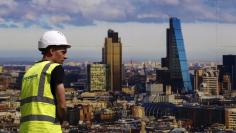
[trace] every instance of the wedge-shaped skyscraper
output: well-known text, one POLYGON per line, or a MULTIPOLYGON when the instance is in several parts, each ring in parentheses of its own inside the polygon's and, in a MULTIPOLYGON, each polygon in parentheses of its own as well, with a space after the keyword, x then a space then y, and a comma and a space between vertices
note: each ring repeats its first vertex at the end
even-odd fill
POLYGON ((177 90, 181 92, 187 93, 192 91, 192 87, 190 79, 189 71, 187 61, 183 38, 180 21, 178 18, 170 18, 169 22, 170 26, 167 30, 167 57, 163 59, 162 60, 162 66, 169 68, 171 85, 174 91, 178 91, 177 90))

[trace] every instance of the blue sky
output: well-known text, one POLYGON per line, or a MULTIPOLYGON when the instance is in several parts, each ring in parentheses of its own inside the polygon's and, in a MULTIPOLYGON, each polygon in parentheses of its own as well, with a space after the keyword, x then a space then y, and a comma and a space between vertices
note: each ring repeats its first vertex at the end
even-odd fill
POLYGON ((236 54, 235 49, 236 40, 234 36, 236 29, 236 0, 0 0, 0 35, 1 41, 0 57, 33 57, 38 58, 40 55, 37 50, 37 42, 42 33, 50 29, 60 30, 65 33, 68 39, 74 46, 71 50, 70 54, 71 58, 90 59, 101 59, 101 49, 103 45, 107 30, 111 28, 118 31, 124 46, 123 51, 124 58, 129 59, 159 59, 165 56, 165 30, 168 26, 168 19, 172 16, 177 17, 181 19, 183 32, 188 59, 221 59, 221 54, 236 54))

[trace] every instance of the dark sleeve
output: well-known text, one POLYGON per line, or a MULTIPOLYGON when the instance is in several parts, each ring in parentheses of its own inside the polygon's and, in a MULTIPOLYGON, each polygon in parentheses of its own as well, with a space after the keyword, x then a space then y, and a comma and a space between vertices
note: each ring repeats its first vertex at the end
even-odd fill
POLYGON ((51 80, 50 84, 51 88, 51 91, 54 97, 55 97, 55 90, 57 85, 63 83, 64 77, 64 70, 62 66, 61 65, 57 65, 59 66, 56 66, 53 70, 51 74, 51 80))

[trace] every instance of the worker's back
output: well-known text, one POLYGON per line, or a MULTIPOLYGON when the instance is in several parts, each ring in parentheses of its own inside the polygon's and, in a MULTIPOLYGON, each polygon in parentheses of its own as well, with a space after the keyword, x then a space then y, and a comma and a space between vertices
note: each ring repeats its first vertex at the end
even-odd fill
POLYGON ((35 64, 26 72, 24 76, 22 81, 21 100, 21 119, 20 132, 23 133, 30 133, 28 132, 35 133, 58 133, 62 132, 61 129, 60 123, 56 120, 56 111, 55 100, 51 92, 50 82, 51 78, 51 73, 54 68, 60 64, 55 63, 51 63, 48 61, 43 61, 35 64))

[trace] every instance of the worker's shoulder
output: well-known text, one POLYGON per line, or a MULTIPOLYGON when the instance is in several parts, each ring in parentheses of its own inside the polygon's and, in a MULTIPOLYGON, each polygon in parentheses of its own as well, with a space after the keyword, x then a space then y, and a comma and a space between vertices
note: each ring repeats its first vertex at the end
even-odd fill
POLYGON ((62 65, 60 64, 61 65, 57 65, 52 71, 52 73, 64 73, 64 69, 62 65))

